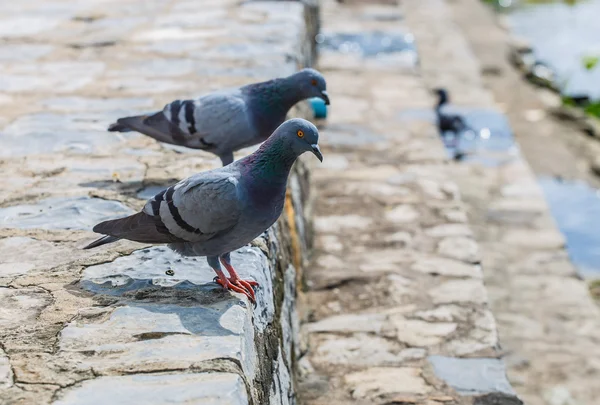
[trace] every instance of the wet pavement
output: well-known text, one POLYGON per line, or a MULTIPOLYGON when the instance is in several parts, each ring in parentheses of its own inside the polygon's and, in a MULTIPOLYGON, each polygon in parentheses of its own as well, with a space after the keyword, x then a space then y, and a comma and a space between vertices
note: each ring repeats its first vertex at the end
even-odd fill
POLYGON ((558 227, 565 236, 567 250, 571 259, 582 276, 593 279, 600 278, 600 191, 593 188, 583 182, 568 181, 547 177, 538 179, 558 227))

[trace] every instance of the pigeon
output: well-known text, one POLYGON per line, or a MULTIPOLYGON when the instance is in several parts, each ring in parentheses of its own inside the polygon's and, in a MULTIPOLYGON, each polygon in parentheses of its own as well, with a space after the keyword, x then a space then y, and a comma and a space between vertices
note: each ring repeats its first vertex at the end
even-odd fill
POLYGON ((443 106, 448 104, 449 100, 448 92, 444 89, 436 89, 435 92, 438 95, 439 99, 438 103, 435 108, 437 125, 441 136, 448 132, 452 133, 454 136, 454 142, 452 146, 456 150, 455 159, 460 160, 464 154, 459 151, 459 140, 462 133, 469 131, 476 133, 466 122, 464 118, 457 114, 445 113, 442 108, 443 106))
POLYGON ((287 77, 248 85, 238 88, 211 93, 195 99, 173 101, 165 106, 162 111, 149 115, 143 115, 121 118, 109 126, 108 131, 115 132, 125 132, 136 131, 162 142, 211 152, 219 156, 224 166, 233 162, 233 152, 242 148, 261 143, 284 121, 289 110, 301 100, 318 97, 329 105, 329 100, 324 77, 314 69, 307 68, 287 77))
POLYGON ((318 145, 318 130, 313 124, 303 119, 292 119, 281 124, 267 140, 253 153, 227 166, 193 175, 162 191, 149 200, 141 211, 128 217, 102 222, 93 227, 94 232, 106 235, 88 245, 83 249, 90 249, 123 239, 152 244, 167 244, 173 250, 184 256, 206 256, 209 265, 216 273, 215 281, 227 289, 244 294, 255 303, 253 287, 259 285, 254 281, 241 279, 231 264, 230 252, 246 245, 265 231, 277 220, 283 209, 289 172, 296 159, 305 152, 311 152, 322 162, 323 157, 318 145), (231 276, 227 278, 221 268, 221 262, 231 276))

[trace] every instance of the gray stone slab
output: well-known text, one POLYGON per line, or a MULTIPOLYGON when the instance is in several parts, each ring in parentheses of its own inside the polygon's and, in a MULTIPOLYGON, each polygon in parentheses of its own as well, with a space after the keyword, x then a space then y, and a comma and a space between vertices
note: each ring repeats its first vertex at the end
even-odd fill
POLYGON ((138 136, 130 134, 118 134, 106 132, 107 125, 128 112, 126 111, 114 110, 110 112, 85 113, 62 115, 51 113, 41 113, 24 116, 16 120, 0 132, 0 143, 4 146, 0 150, 0 156, 4 157, 11 156, 18 156, 66 151, 74 153, 89 153, 120 141, 124 137, 138 136))
POLYGON ((232 373, 199 373, 194 374, 133 375, 108 377, 102 377, 87 381, 65 391, 57 401, 53 402, 54 405, 124 405, 139 404, 150 405, 177 404, 202 405, 248 405, 248 398, 244 383, 240 376, 232 373))
POLYGON ((139 109, 151 109, 153 106, 153 100, 150 98, 90 98, 73 96, 71 97, 55 97, 42 100, 38 103, 44 107, 51 110, 63 112, 84 111, 108 111, 123 110, 123 111, 139 109))
POLYGON ((142 75, 146 77, 173 77, 185 75, 193 72, 195 63, 195 60, 184 58, 166 58, 164 59, 152 59, 141 61, 136 61, 124 66, 117 70, 111 70, 107 72, 107 76, 112 77, 122 77, 127 76, 138 77, 142 75))
POLYGON ((3 44, 0 50, 0 61, 5 62, 10 62, 17 61, 22 62, 24 61, 31 62, 48 54, 55 48, 51 45, 35 44, 21 44, 3 44))
POLYGON ((69 262, 73 260, 71 248, 62 244, 56 244, 46 241, 40 241, 32 238, 18 236, 20 237, 9 237, 0 240, 0 256, 2 259, 0 263, 0 277, 10 277, 28 273, 28 271, 49 269, 69 262))
POLYGON ((5 389, 11 387, 13 384, 13 373, 10 364, 9 360, 4 351, 0 347, 0 389, 5 389))
POLYGON ((500 359, 488 358, 460 358, 441 356, 429 356, 428 359, 434 368, 435 374, 462 395, 478 395, 498 392, 511 395, 516 395, 507 379, 504 362, 500 359))
POLYGON ((23 16, 21 17, 13 16, 11 17, 0 20, 0 38, 14 38, 28 36, 37 34, 51 29, 60 23, 60 20, 56 18, 40 16, 23 16))
POLYGON ((187 41, 169 40, 165 40, 138 47, 140 51, 146 51, 152 53, 158 53, 166 55, 188 55, 195 54, 200 55, 205 46, 203 40, 187 41))
POLYGON ((132 214, 133 210, 125 206, 121 202, 85 197, 78 197, 74 198, 49 198, 33 204, 12 206, 5 208, 0 208, 0 226, 8 228, 33 229, 69 229, 90 230, 96 224, 102 221, 132 214))
MULTIPOLYGON (((95 293, 110 295, 131 295, 135 291, 148 288, 165 287, 183 290, 195 289, 202 298, 197 298, 205 302, 223 301, 224 290, 213 281, 215 274, 203 257, 183 257, 164 246, 157 246, 146 249, 138 250, 127 256, 120 257, 112 262, 89 267, 84 270, 81 283, 82 287, 95 293), (175 274, 171 277, 165 273, 171 269, 175 274)), ((272 284, 270 271, 264 255, 260 249, 252 247, 245 247, 231 253, 231 257, 233 265, 241 277, 255 279, 260 285, 256 290, 257 303, 254 322, 259 330, 265 327, 267 323, 271 321, 274 314, 274 308, 272 300, 272 284)))
POLYGON ((29 92, 48 91, 54 93, 69 92, 77 90, 92 82, 104 69, 105 65, 101 62, 81 62, 60 61, 56 62, 34 63, 25 63, 14 66, 11 70, 11 74, 7 73, 0 76, 0 91, 13 92, 29 92))
MULTIPOLYGON (((6 192, 8 198, 8 192, 19 192, 25 190, 31 195, 73 195, 78 187, 110 189, 121 192, 134 191, 141 187, 146 169, 145 165, 133 159, 124 157, 98 156, 91 158, 85 155, 78 154, 65 157, 57 158, 51 155, 39 155, 34 159, 28 159, 25 163, 17 162, 11 166, 11 170, 6 170, 6 176, 0 179, 0 189, 6 192)), ((79 193, 88 191, 79 189, 79 193)))
POLYGON ((38 288, 25 288, 21 289, 0 287, 0 329, 6 331, 22 327, 25 324, 33 322, 39 315, 44 308, 52 303, 52 298, 48 292, 38 288))
POLYGON ((107 80, 109 89, 120 90, 127 93, 128 92, 138 94, 157 94, 166 92, 183 91, 189 88, 189 84, 184 81, 169 80, 163 79, 151 79, 143 77, 125 76, 118 76, 107 80))
POLYGON ((371 131, 363 127, 355 125, 342 125, 339 124, 335 125, 329 125, 326 130, 326 141, 328 145, 344 147, 342 146, 353 146, 370 144, 384 140, 382 136, 375 134, 371 131))
MULTIPOLYGON (((108 320, 98 323, 86 323, 75 320, 62 330, 59 340, 59 356, 69 358, 78 358, 84 367, 90 367, 103 373, 113 373, 122 370, 157 371, 168 369, 184 369, 192 367, 202 367, 202 363, 213 362, 218 359, 229 359, 239 364, 246 375, 253 379, 256 372, 257 360, 254 344, 254 329, 252 325, 251 314, 236 299, 227 299, 207 305, 201 305, 191 300, 184 302, 180 297, 166 293, 161 296, 160 300, 166 301, 170 299, 172 303, 134 303, 116 308, 108 320), (91 352, 95 354, 91 357, 86 354, 91 352)), ((160 299, 153 297, 152 302, 160 299)))

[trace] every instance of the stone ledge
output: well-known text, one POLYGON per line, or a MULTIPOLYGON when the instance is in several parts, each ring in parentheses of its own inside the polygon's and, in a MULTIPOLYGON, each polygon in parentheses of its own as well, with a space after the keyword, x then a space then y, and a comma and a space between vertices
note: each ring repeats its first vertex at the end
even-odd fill
MULTIPOLYGON (((80 250, 84 243, 95 236, 88 230, 98 221, 139 209, 149 194, 181 178, 219 164, 213 156, 201 152, 175 149, 134 134, 115 135, 105 132, 104 126, 119 116, 158 108, 171 99, 287 74, 312 63, 317 25, 316 3, 223 0, 198 6, 196 1, 178 0, 170 3, 144 1, 144 12, 157 18, 141 18, 131 3, 111 3, 110 9, 90 3, 82 4, 77 11, 57 10, 41 18, 37 29, 16 34, 15 43, 36 42, 45 49, 24 48, 23 54, 0 68, 12 85, 0 80, 0 90, 10 94, 11 103, 0 118, 3 174, 0 187, 8 192, 0 198, 0 252, 4 259, 0 269, 0 304, 6 310, 0 314, 0 396, 9 403, 40 404, 76 404, 135 403, 294 404, 293 364, 297 356, 296 280, 310 239, 308 171, 302 159, 293 170, 283 218, 249 246, 231 254, 236 268, 260 282, 255 308, 244 297, 226 292, 212 282, 214 276, 204 259, 179 258, 164 247, 149 247, 126 241, 93 251, 80 250)), ((307 105, 300 105, 294 115, 307 116, 307 105)), ((17 8, 12 17, 21 18, 17 8)))

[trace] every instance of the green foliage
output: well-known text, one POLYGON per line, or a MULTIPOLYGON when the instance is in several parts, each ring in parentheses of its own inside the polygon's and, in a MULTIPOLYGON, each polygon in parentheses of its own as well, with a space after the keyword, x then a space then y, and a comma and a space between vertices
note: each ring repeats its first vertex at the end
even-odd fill
POLYGON ((562 105, 572 107, 576 107, 576 103, 574 102, 572 98, 568 97, 563 95, 562 97, 561 95, 562 105))
POLYGON ((596 55, 587 55, 582 58, 582 63, 585 69, 589 71, 594 69, 598 64, 600 61, 600 56, 596 55))
POLYGON ((600 102, 593 102, 586 106, 584 109, 587 114, 600 118, 600 102))
POLYGON ((600 101, 589 102, 583 106, 578 106, 576 102, 571 98, 567 96, 561 96, 562 103, 564 106, 575 107, 582 107, 586 114, 599 118, 600 118, 600 101))

